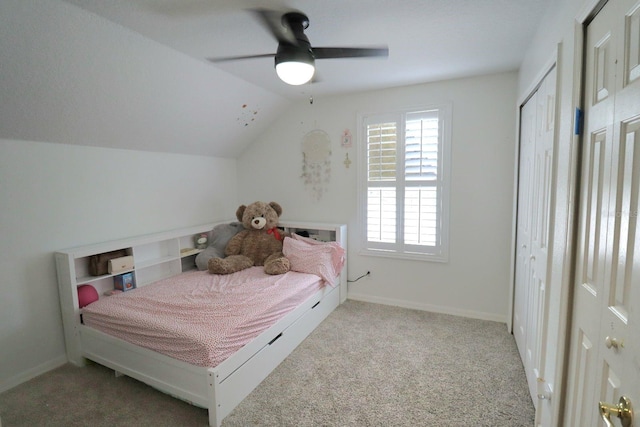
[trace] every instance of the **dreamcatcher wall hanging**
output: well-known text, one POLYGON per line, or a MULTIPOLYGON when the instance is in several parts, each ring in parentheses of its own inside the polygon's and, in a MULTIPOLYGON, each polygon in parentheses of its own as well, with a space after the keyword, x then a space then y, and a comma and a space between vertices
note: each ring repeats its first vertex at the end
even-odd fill
POLYGON ((307 189, 316 200, 319 200, 328 189, 331 173, 331 141, 329 135, 325 132, 321 130, 312 130, 303 137, 302 144, 303 163, 302 168, 302 178, 307 189))

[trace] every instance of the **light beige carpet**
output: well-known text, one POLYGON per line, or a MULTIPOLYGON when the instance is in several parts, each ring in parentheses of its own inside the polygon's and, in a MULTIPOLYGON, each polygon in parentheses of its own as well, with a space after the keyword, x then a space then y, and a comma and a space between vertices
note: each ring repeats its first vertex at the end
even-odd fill
MULTIPOLYGON (((533 426, 534 410, 528 391, 524 373, 513 338, 502 323, 477 320, 348 300, 335 311, 258 387, 224 420, 223 426, 472 426, 500 427, 533 426)), ((112 371, 98 365, 77 368, 67 365, 32 380, 0 395, 0 415, 3 427, 24 426, 206 426, 208 420, 206 410, 188 405, 127 377, 116 378, 112 371)))

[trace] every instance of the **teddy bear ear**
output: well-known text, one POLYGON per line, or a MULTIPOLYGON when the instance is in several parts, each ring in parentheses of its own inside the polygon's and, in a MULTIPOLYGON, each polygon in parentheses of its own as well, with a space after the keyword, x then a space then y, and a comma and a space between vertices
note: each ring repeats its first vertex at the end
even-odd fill
POLYGON ((244 205, 242 205, 237 209, 236 213, 236 217, 241 223, 243 220, 243 215, 246 208, 246 206, 244 205))
POLYGON ((281 216, 282 212, 282 207, 276 202, 270 202, 269 204, 274 210, 277 213, 278 217, 281 216))

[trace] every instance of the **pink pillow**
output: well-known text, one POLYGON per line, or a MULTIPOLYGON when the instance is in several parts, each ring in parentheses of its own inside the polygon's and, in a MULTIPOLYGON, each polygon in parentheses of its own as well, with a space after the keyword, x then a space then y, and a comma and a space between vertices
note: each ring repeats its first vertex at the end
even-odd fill
POLYGON ((283 253, 289 259, 291 266, 291 270, 304 273, 316 274, 333 287, 336 286, 335 280, 342 270, 345 260, 345 250, 336 242, 320 242, 294 234, 294 238, 285 237, 283 244, 283 253))

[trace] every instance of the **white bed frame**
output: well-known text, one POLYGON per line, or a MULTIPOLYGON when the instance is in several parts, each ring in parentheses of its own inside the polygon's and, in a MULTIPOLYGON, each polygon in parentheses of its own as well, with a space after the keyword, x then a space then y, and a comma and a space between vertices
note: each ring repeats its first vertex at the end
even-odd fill
MULTIPOLYGON (((82 367, 88 359, 113 369, 117 375, 127 375, 166 393, 195 405, 208 409, 210 426, 220 426, 223 419, 295 349, 347 296, 347 274, 346 263, 336 287, 325 287, 215 368, 199 367, 126 342, 81 324, 81 311, 78 307, 77 287, 83 283, 101 284, 113 282, 112 276, 87 277, 88 256, 124 248, 134 255, 135 268, 134 272, 138 286, 143 286, 154 281, 181 273, 185 258, 194 257, 193 235, 210 231, 216 224, 207 224, 202 226, 60 251, 55 254, 68 361, 82 367)), ((347 225, 281 221, 280 226, 291 232, 305 230, 325 240, 336 240, 347 250, 347 225)))

